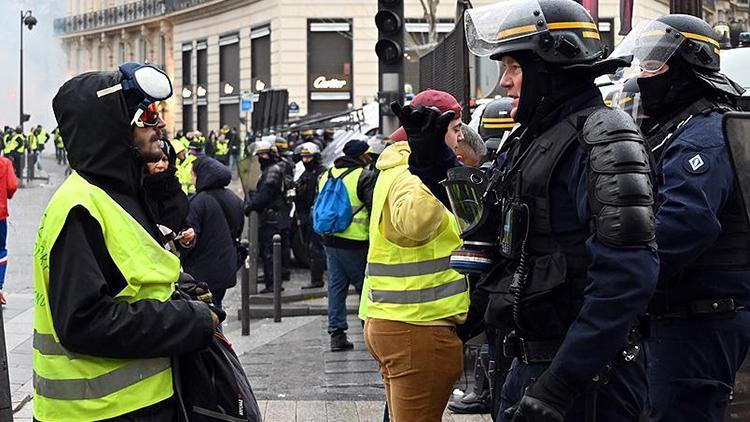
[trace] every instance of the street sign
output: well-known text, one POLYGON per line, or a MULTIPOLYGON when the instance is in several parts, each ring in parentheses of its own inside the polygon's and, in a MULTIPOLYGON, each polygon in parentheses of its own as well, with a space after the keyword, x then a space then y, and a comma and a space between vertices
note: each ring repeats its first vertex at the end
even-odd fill
POLYGON ((294 115, 299 113, 300 111, 299 105, 295 102, 293 101, 289 103, 288 108, 288 112, 290 115, 294 115))
POLYGON ((252 112, 253 110, 253 95, 251 92, 247 91, 243 91, 242 95, 241 96, 241 111, 244 112, 252 112))

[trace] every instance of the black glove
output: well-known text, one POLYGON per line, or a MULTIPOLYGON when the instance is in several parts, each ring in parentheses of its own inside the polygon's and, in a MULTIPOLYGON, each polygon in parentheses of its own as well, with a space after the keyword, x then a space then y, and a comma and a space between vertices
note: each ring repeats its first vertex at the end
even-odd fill
POLYGON ((199 300, 210 304, 212 300, 212 295, 209 290, 207 283, 197 281, 189 274, 181 271, 177 286, 178 290, 193 300, 199 300))
POLYGON ((210 310, 218 317, 220 323, 224 321, 225 320, 227 315, 225 311, 221 309, 215 307, 213 304, 209 303, 208 305, 210 310))
POLYGON ((524 395, 519 402, 504 412, 506 418, 510 419, 514 422, 562 422, 567 411, 574 401, 576 394, 562 382, 554 376, 546 372, 541 375, 538 380, 527 388, 524 395))
POLYGON ((441 114, 437 108, 420 106, 416 108, 410 105, 402 106, 397 102, 392 102, 391 109, 399 119, 407 135, 412 155, 417 163, 429 164, 433 160, 443 157, 448 148, 445 144, 445 137, 449 125, 456 115, 455 111, 447 111, 441 114))

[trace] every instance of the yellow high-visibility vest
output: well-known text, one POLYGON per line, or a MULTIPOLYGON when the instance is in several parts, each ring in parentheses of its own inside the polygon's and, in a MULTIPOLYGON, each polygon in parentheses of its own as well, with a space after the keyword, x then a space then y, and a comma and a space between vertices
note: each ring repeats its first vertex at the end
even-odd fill
POLYGON ((367 296, 365 309, 359 311, 367 317, 407 322, 428 322, 466 313, 469 307, 469 288, 467 278, 450 268, 450 254, 462 245, 459 227, 453 214, 446 209, 443 219, 442 230, 435 238, 423 245, 412 247, 403 247, 389 241, 383 234, 380 225, 384 206, 391 187, 400 177, 407 175, 408 165, 404 164, 382 171, 379 175, 373 195, 373 206, 369 230, 370 238, 366 276, 367 296))
POLYGON ((127 284, 114 299, 130 303, 145 299, 165 301, 170 299, 180 272, 180 260, 163 248, 141 225, 102 190, 73 172, 51 199, 40 224, 34 251, 34 287, 35 291, 33 353, 34 386, 33 403, 35 419, 45 422, 82 422, 113 418, 157 403, 173 396, 172 372, 169 358, 133 359, 118 359, 77 354, 68 350, 62 345, 54 327, 48 294, 50 270, 50 251, 63 228, 70 210, 77 206, 83 206, 100 225, 108 252, 127 284))
POLYGON ((187 194, 191 194, 196 192, 196 189, 192 181, 192 176, 193 164, 197 159, 196 155, 191 154, 187 154, 186 158, 182 162, 177 164, 177 168, 176 175, 181 184, 183 191, 187 194))
MULTIPOLYGON (((359 168, 352 171, 342 179, 347 191, 352 209, 353 216, 352 222, 345 231, 331 235, 334 236, 352 240, 365 241, 369 239, 369 227, 370 217, 367 209, 357 195, 357 189, 359 178, 364 168, 359 168)), ((350 169, 348 168, 333 168, 329 170, 334 178, 338 177, 350 169)), ((322 190, 328 178, 328 172, 325 172, 319 181, 318 190, 322 190)))

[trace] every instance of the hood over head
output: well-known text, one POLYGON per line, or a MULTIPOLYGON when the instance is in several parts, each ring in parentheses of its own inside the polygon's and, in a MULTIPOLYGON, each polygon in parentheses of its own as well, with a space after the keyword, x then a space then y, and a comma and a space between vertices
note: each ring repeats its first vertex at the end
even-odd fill
POLYGON ((70 166, 90 182, 102 188, 125 193, 135 193, 139 191, 143 172, 143 164, 139 158, 133 141, 130 123, 134 112, 141 99, 131 91, 122 91, 97 98, 97 91, 119 84, 123 75, 118 71, 113 72, 92 72, 79 75, 64 83, 54 98, 52 103, 54 112, 66 150, 70 166))
POLYGON ((231 181, 231 172, 225 165, 210 157, 202 156, 197 159, 193 165, 193 169, 196 175, 196 190, 198 192, 209 189, 219 189, 228 186, 231 181))
POLYGON ((402 165, 408 165, 408 161, 410 153, 410 148, 408 142, 400 141, 392 144, 385 148, 379 157, 375 167, 381 171, 402 165))

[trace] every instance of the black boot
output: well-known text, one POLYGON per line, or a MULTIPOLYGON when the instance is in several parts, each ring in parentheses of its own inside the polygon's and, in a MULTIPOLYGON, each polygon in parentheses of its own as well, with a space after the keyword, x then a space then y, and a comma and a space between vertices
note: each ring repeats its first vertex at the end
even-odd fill
POLYGON ((353 349, 354 346, 353 343, 349 342, 347 338, 346 332, 342 330, 338 330, 331 333, 330 348, 331 351, 340 351, 353 349))
POLYGON ((484 390, 478 394, 474 392, 468 394, 457 400, 453 401, 448 404, 448 409, 457 414, 482 414, 489 413, 491 409, 491 399, 488 390, 484 390))

